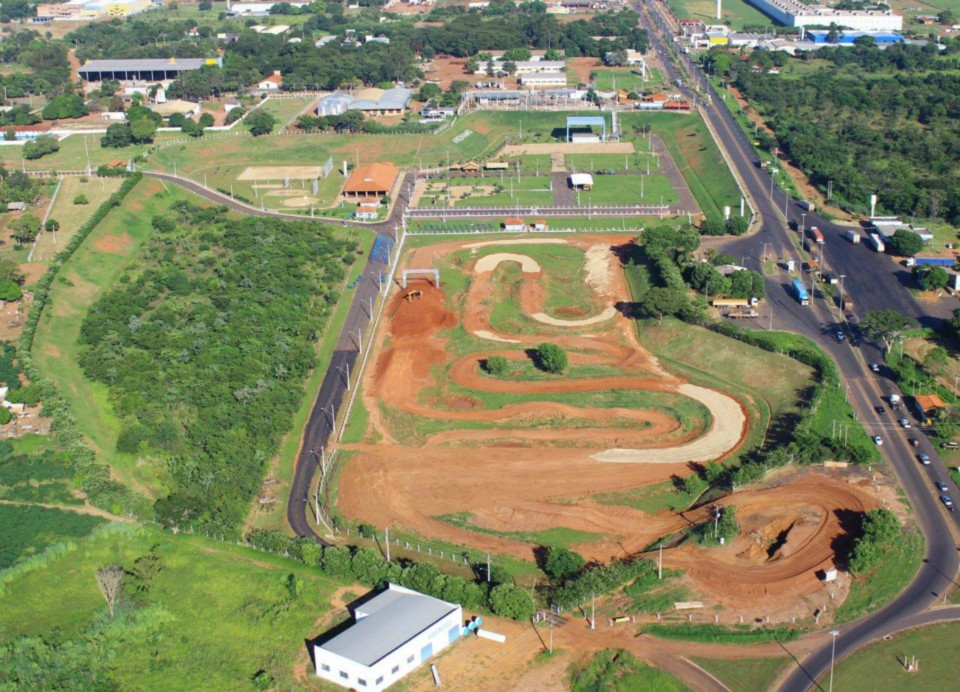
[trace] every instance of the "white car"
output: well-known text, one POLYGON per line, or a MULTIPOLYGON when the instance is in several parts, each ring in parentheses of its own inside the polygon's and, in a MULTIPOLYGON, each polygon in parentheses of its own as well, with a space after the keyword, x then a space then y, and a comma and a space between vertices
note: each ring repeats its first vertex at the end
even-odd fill
POLYGON ((883 438, 878 435, 874 435, 872 439, 877 446, 882 446, 883 444, 883 438))
POLYGON ((880 366, 876 363, 870 363, 869 366, 870 370, 875 373, 879 373, 880 371, 880 366))
POLYGON ((909 429, 912 427, 911 424, 907 418, 902 418, 898 421, 900 425, 900 426, 905 429, 909 429))

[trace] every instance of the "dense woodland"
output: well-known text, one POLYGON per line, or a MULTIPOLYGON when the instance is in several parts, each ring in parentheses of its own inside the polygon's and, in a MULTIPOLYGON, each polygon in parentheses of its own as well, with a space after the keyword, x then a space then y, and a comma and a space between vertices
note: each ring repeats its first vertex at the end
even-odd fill
POLYGON ((355 242, 342 240, 315 224, 261 219, 229 220, 224 208, 204 209, 180 202, 174 215, 154 218, 156 233, 135 265, 91 309, 82 327, 81 339, 85 346, 80 362, 88 376, 109 386, 112 403, 123 422, 117 449, 166 461, 172 480, 169 495, 156 503, 156 514, 165 524, 202 529, 209 533, 234 535, 261 483, 266 462, 273 455, 301 400, 306 372, 316 365, 314 343, 321 337, 348 267, 357 259, 355 242))
POLYGON ((880 207, 884 212, 944 219, 955 224, 960 223, 960 68, 956 57, 942 58, 932 49, 898 45, 882 51, 864 45, 853 49, 823 49, 814 55, 831 61, 831 67, 797 78, 751 72, 751 63, 712 56, 707 59, 708 69, 729 77, 772 128, 777 138, 767 146, 778 146, 824 192, 832 180, 834 199, 850 208, 864 210, 871 194, 878 193, 880 207))

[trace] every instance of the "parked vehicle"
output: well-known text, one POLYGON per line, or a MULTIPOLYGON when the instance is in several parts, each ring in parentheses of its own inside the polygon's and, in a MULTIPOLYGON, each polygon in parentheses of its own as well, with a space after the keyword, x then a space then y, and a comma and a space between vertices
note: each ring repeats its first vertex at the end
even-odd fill
POLYGON ((885 245, 884 243, 878 234, 873 233, 868 235, 867 240, 868 245, 876 252, 881 253, 885 251, 885 245))
POLYGON ((791 285, 796 298, 800 304, 804 306, 809 305, 809 295, 802 283, 798 279, 794 279, 791 285))
POLYGON ((956 258, 933 257, 925 256, 917 256, 906 259, 906 266, 909 267, 927 265, 949 267, 954 266, 957 262, 956 258))
POLYGON ((858 232, 850 230, 851 231, 846 231, 843 235, 845 239, 846 239, 853 244, 859 244, 861 241, 861 236, 858 232))
POLYGON ((946 449, 956 449, 960 447, 960 443, 953 441, 948 441, 950 442, 945 442, 941 444, 941 448, 946 449))

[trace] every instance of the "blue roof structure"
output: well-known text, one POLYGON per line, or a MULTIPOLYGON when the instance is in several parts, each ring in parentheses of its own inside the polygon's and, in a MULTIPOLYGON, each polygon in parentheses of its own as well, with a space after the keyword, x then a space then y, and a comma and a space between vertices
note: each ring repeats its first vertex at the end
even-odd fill
POLYGON ((570 141, 570 132, 571 126, 575 127, 586 126, 591 127, 599 125, 602 129, 601 141, 605 141, 606 137, 606 120, 604 116, 568 116, 566 119, 566 141, 570 141))
MULTIPOLYGON (((892 32, 843 31, 836 37, 835 45, 849 45, 854 43, 858 38, 866 36, 873 38, 877 44, 885 44, 900 43, 904 41, 903 36, 892 32)), ((824 44, 828 45, 831 43, 827 40, 829 32, 825 30, 807 30, 806 33, 816 44, 824 44)))

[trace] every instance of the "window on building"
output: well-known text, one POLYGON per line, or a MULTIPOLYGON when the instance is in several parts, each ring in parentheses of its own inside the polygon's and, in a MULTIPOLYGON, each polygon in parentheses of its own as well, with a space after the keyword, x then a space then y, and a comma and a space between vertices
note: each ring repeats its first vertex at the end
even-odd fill
POLYGON ((408 665, 409 664, 414 662, 415 657, 414 655, 410 655, 407 660, 408 665))
POLYGON ((365 687, 368 685, 367 684, 366 680, 358 678, 357 682, 359 686, 365 687))
POLYGON ((391 671, 391 674, 397 674, 399 671, 399 665, 395 666, 394 666, 391 671))
POLYGON ((375 684, 378 685, 382 684, 384 680, 384 676, 381 676, 376 679, 375 684))
POLYGON ((349 677, 348 673, 344 671, 340 671, 339 674, 341 678, 345 679, 349 679, 349 677))
POLYGON ((321 664, 321 670, 325 672, 330 672, 330 666, 326 664, 321 664))

